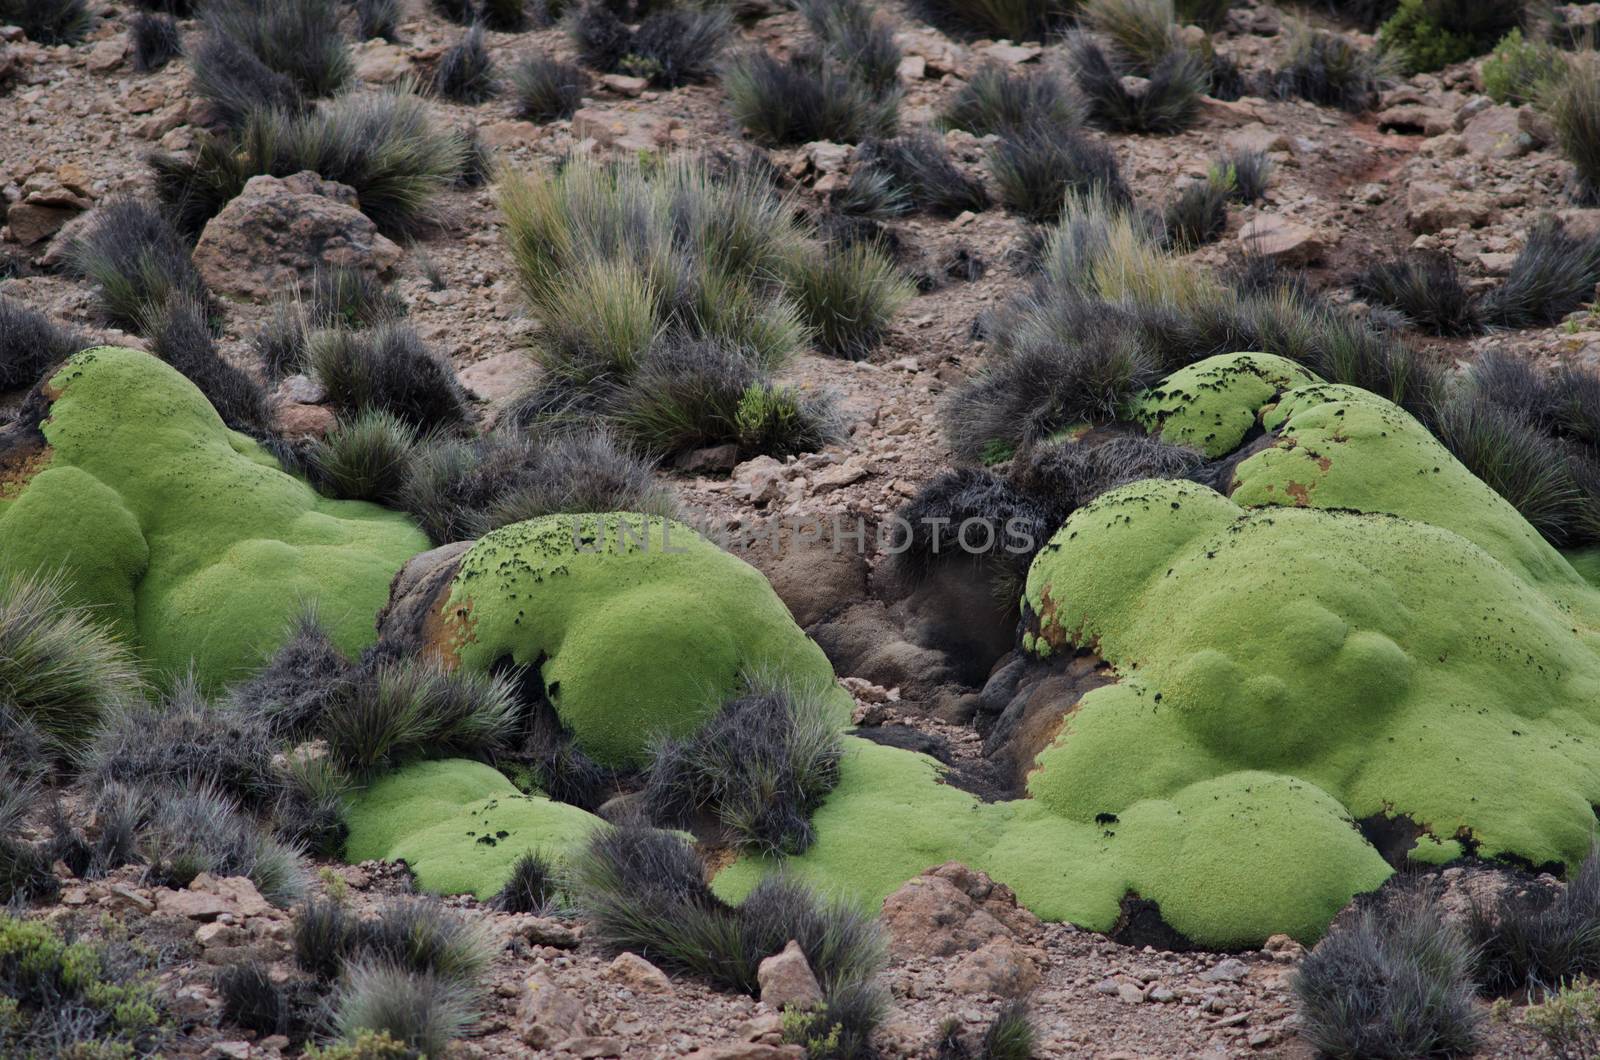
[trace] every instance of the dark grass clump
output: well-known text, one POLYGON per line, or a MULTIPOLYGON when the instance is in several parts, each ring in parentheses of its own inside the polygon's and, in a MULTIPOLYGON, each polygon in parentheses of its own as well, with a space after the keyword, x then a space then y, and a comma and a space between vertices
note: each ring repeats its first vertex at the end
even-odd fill
POLYGON ((799 6, 810 30, 822 44, 828 55, 841 64, 872 89, 881 93, 895 90, 898 85, 898 68, 902 57, 890 21, 875 16, 874 9, 860 0, 805 0, 799 6))
POLYGON ((10 298, 0 296, 0 392, 31 387, 48 370, 92 343, 87 337, 69 328, 56 325, 48 317, 10 298))
POLYGON ((354 5, 356 32, 362 40, 379 39, 393 43, 398 41, 398 24, 404 12, 403 0, 355 0, 354 5))
POLYGON ((139 696, 141 686, 133 660, 117 639, 99 625, 91 611, 67 603, 67 586, 59 576, 12 576, 0 578, 0 706, 43 736, 53 754, 64 754, 82 745, 100 718, 139 696))
POLYGON ((929 482, 897 513, 913 528, 895 565, 914 579, 924 578, 943 562, 999 561, 1004 584, 1020 583, 1033 556, 1072 510, 1053 499, 1033 496, 994 472, 981 468, 959 468, 941 473, 929 482))
POLYGON ((538 852, 531 851, 524 854, 514 863, 509 877, 504 885, 491 901, 493 907, 503 912, 548 915, 559 907, 563 887, 554 866, 538 852))
POLYGON ((321 328, 342 327, 354 329, 373 327, 396 320, 406 314, 406 303, 371 273, 347 266, 336 266, 315 272, 305 304, 307 320, 311 326, 321 328))
POLYGON ((351 967, 335 999, 333 1024, 340 1037, 354 1041, 366 1032, 383 1032, 403 1047, 425 1056, 443 1056, 451 1041, 461 1037, 476 1019, 476 991, 468 984, 431 975, 419 975, 381 963, 360 962, 351 967))
POLYGON ((1252 150, 1239 150, 1224 153, 1213 166, 1217 181, 1228 183, 1230 201, 1248 204, 1262 201, 1269 183, 1274 164, 1264 151, 1252 150))
POLYGON ((1322 105, 1333 106, 1358 114, 1375 106, 1380 92, 1388 80, 1383 55, 1363 48, 1344 35, 1323 30, 1309 30, 1292 35, 1286 62, 1272 77, 1273 91, 1281 98, 1302 98, 1322 105))
POLYGON ((1355 293, 1368 302, 1397 310, 1413 325, 1433 335, 1454 336, 1473 334, 1482 329, 1477 306, 1462 282, 1453 259, 1442 253, 1418 253, 1378 263, 1357 277, 1353 285, 1355 293))
POLYGON ((289 754, 281 776, 281 791, 271 815, 274 831, 285 841, 320 857, 336 858, 341 856, 349 833, 347 817, 347 796, 351 788, 350 779, 342 770, 324 758, 289 754))
POLYGON ((525 0, 480 0, 477 13, 479 21, 489 29, 501 32, 520 32, 527 28, 530 22, 525 0))
POLYGON ((346 962, 354 955, 358 942, 360 925, 356 917, 337 901, 326 898, 313 898, 304 904, 294 916, 290 938, 293 957, 298 967, 324 983, 338 978, 346 962))
POLYGON ((0 0, 0 24, 19 25, 30 41, 44 45, 75 44, 84 40, 94 23, 94 16, 87 0, 0 0))
POLYGON ((243 715, 260 718, 275 741, 309 739, 320 727, 333 702, 345 695, 356 676, 355 666, 339 652, 313 610, 295 619, 288 638, 259 673, 229 690, 228 699, 243 715))
POLYGON ((646 78, 654 85, 668 88, 706 81, 715 73, 717 59, 728 39, 732 23, 728 11, 722 7, 667 6, 652 11, 632 30, 601 0, 591 0, 574 10, 567 20, 567 27, 583 63, 606 72, 619 72, 646 78))
POLYGON ((172 295, 155 315, 147 319, 142 329, 149 336, 152 352, 196 385, 228 426, 260 438, 271 434, 273 419, 270 399, 259 383, 242 370, 223 359, 215 346, 207 320, 205 305, 190 295, 172 295))
POLYGON ((910 6, 913 15, 948 33, 963 37, 994 37, 1017 41, 1045 39, 1063 26, 1077 5, 1069 0, 928 0, 915 0, 910 6))
POLYGON ((961 1019, 952 1017, 942 1024, 937 1045, 937 1060, 1031 1060, 1037 1036, 1031 1020, 1028 1003, 1025 999, 1015 999, 1004 1004, 980 1036, 970 1036, 963 1033, 961 1019))
POLYGON ((1078 12, 1078 26, 1094 31, 1109 42, 1117 58, 1125 64, 1129 72, 1141 76, 1149 76, 1159 63, 1175 49, 1182 47, 1176 36, 1173 5, 1169 0, 1084 0, 1078 12))
POLYGON ((1042 69, 1023 73, 1014 72, 999 63, 987 63, 978 68, 963 85, 941 117, 946 127, 965 129, 975 135, 1013 134, 1038 125, 1075 129, 1085 121, 1085 105, 1068 83, 1050 71, 1042 69))
POLYGON ((482 25, 475 25, 465 32, 459 41, 444 52, 440 59, 435 73, 434 90, 443 98, 457 102, 471 104, 484 102, 499 93, 499 86, 493 61, 487 49, 482 25))
POLYGON ((134 17, 129 26, 129 36, 132 44, 133 66, 136 72, 147 73, 163 68, 167 63, 183 54, 182 36, 176 21, 169 15, 141 13, 134 17))
POLYGON ((204 305, 208 302, 208 291, 181 237, 161 211, 139 200, 119 199, 97 209, 93 223, 69 245, 67 259, 72 269, 95 284, 97 300, 107 321, 126 330, 138 331, 148 322, 158 319, 169 300, 184 295, 204 305))
POLYGON ((801 320, 811 329, 816 347, 830 355, 861 360, 879 345, 896 310, 913 295, 913 289, 895 264, 871 243, 859 243, 842 249, 828 248, 819 253, 797 258, 790 268, 786 288, 800 312, 801 320))
POLYGON ((1554 991, 1579 977, 1600 974, 1600 859, 1592 852, 1560 888, 1509 889, 1492 905, 1475 903, 1468 914, 1467 931, 1476 948, 1478 974, 1484 990, 1496 996, 1530 997, 1554 991))
POLYGON ((45 797, 42 785, 37 777, 22 775, 0 761, 0 906, 54 900, 60 893, 60 883, 52 870, 53 859, 46 845, 36 845, 21 838, 26 823, 36 807, 42 803, 45 797))
POLYGON ((1099 195, 1116 204, 1128 204, 1133 200, 1111 149, 1071 130, 1052 126, 1035 126, 1003 138, 990 149, 987 165, 999 189, 1000 200, 1007 208, 1034 222, 1050 222, 1058 219, 1069 192, 1099 195))
POLYGON ((219 876, 248 876, 265 899, 281 905, 299 896, 304 891, 304 876, 298 850, 261 831, 225 794, 207 785, 188 790, 152 793, 149 818, 138 837, 139 852, 146 865, 145 878, 155 886, 186 887, 203 871, 219 876))
POLYGON ((240 192, 251 176, 266 174, 284 177, 307 169, 355 188, 362 211, 388 236, 404 237, 417 231, 433 218, 432 198, 459 178, 467 162, 467 143, 459 134, 436 127, 421 98, 400 91, 343 95, 306 115, 254 108, 246 116, 235 137, 203 137, 191 157, 156 154, 149 158, 160 200, 183 233, 196 238, 208 220, 240 192))
POLYGON ((1037 447, 1012 472, 1013 479, 1027 495, 1059 515, 1054 521, 1057 527, 1073 510, 1086 505, 1108 490, 1144 478, 1200 478, 1204 473, 1205 458, 1199 451, 1163 442, 1149 435, 1120 434, 1091 443, 1057 442, 1037 447))
POLYGON ((328 705, 320 730, 335 761, 356 776, 367 777, 417 757, 486 756, 509 745, 519 712, 514 679, 442 670, 431 663, 409 659, 376 664, 349 693, 328 705))
POLYGON ((786 688, 754 681, 746 693, 726 703, 712 720, 689 739, 664 739, 654 744, 643 798, 654 821, 686 826, 697 813, 713 815, 741 847, 774 855, 802 854, 815 840, 809 817, 838 782, 843 743, 817 698, 786 688))
POLYGON ((477 18, 477 8, 474 0, 432 0, 431 5, 432 9, 446 19, 460 24, 469 24, 477 18))
POLYGON ((326 388, 332 401, 350 416, 374 411, 385 412, 417 430, 459 427, 471 418, 467 398, 448 363, 430 349, 407 324, 389 323, 367 331, 328 329, 313 334, 308 341, 307 362, 311 374, 326 388))
POLYGON ((386 904, 375 919, 361 921, 355 928, 354 952, 358 959, 378 961, 414 974, 431 974, 448 981, 471 982, 484 972, 492 955, 488 938, 474 923, 446 908, 437 898, 404 898, 386 904))
POLYGON ((1478 0, 1400 0, 1394 12, 1379 29, 1380 44, 1395 56, 1408 74, 1433 71, 1487 52, 1507 32, 1517 26, 1522 17, 1524 5, 1516 3, 1483 3, 1478 0))
POLYGON ((270 762, 277 748, 264 719, 227 704, 208 704, 192 677, 182 679, 156 702, 137 700, 112 711, 82 755, 83 776, 97 786, 116 783, 139 788, 179 791, 208 785, 250 809, 264 809, 280 792, 280 780, 270 762))
POLYGON ((1570 71, 1546 92, 1549 113, 1561 151, 1574 167, 1574 195, 1582 205, 1600 206, 1600 57, 1589 54, 1573 59, 1570 71))
POLYGON ((1595 286, 1600 280, 1600 234, 1581 236, 1568 232, 1556 218, 1543 218, 1531 228, 1526 245, 1513 262, 1508 275, 1501 285, 1487 294, 1480 303, 1484 321, 1491 326, 1514 328, 1547 326, 1557 322, 1592 298, 1595 286))
POLYGON ((719 984, 754 995, 758 989, 756 973, 761 960, 782 950, 790 939, 800 944, 827 997, 844 1000, 850 992, 862 988, 876 995, 869 983, 883 961, 883 946, 874 921, 845 906, 822 904, 808 888, 783 878, 764 879, 737 909, 718 900, 705 883, 703 867, 693 849, 672 833, 634 826, 623 826, 598 832, 571 866, 574 897, 602 946, 637 952, 667 969, 701 975, 719 984))
POLYGON ((1445 921, 1436 906, 1421 893, 1401 893, 1380 906, 1363 909, 1350 923, 1335 926, 1302 962, 1293 980, 1303 1040, 1326 1055, 1394 1058, 1471 1053, 1476 1048, 1480 1017, 1474 1005, 1473 947, 1460 931, 1445 921))
POLYGON ((298 91, 308 98, 329 97, 347 84, 353 73, 353 62, 339 25, 342 9, 337 0, 275 0, 271 3, 261 3, 256 0, 211 0, 202 12, 210 35, 235 42, 259 59, 267 68, 290 79, 298 91))
POLYGON ((642 358, 632 387, 618 397, 610 413, 622 432, 649 453, 666 454, 732 442, 745 451, 777 455, 816 450, 836 437, 836 420, 827 395, 810 395, 765 382, 748 353, 714 341, 659 343, 642 358))
POLYGON ((725 67, 723 78, 733 119, 764 145, 785 146, 823 140, 853 144, 870 137, 893 136, 898 120, 898 94, 880 93, 833 62, 806 53, 782 61, 759 49, 737 54, 725 67))
POLYGON ((304 95, 289 76, 273 69, 242 42, 219 32, 207 32, 201 38, 190 59, 194 91, 209 104, 216 121, 232 130, 240 128, 253 113, 259 110, 270 110, 286 114, 300 114, 308 105, 304 95))
POLYGON ((1221 29, 1227 21, 1227 14, 1235 5, 1235 0, 1175 0, 1175 15, 1178 21, 1184 24, 1197 25, 1208 32, 1215 32, 1221 29))
POLYGON ((287 1036, 294 1027, 294 1014, 286 990, 272 979, 267 965, 259 960, 249 960, 224 967, 216 976, 215 987, 221 1002, 221 1017, 225 1023, 247 1029, 262 1037, 279 1034, 287 1036))
POLYGON ((1167 204, 1163 212, 1163 225, 1169 244, 1178 252, 1188 252, 1219 239, 1226 231, 1228 216, 1227 206, 1233 189, 1226 179, 1208 179, 1188 184, 1167 204))
POLYGON ((369 410, 343 422, 312 447, 308 457, 313 479, 320 491, 334 498, 364 500, 393 507, 400 498, 411 470, 411 460, 416 441, 415 429, 386 411, 369 410))
POLYGON ((396 502, 411 513, 436 543, 473 539, 504 525, 552 514, 623 510, 670 517, 679 513, 674 495, 656 476, 651 465, 605 431, 558 436, 542 443, 507 430, 468 440, 434 442, 419 448, 396 502))
MULTIPOLYGON (((990 204, 982 183, 968 176, 955 166, 942 139, 929 130, 919 130, 891 140, 870 140, 862 144, 857 154, 857 170, 852 175, 851 186, 855 185, 858 178, 882 177, 892 190, 888 192, 894 202, 904 203, 906 208, 922 210, 941 216, 953 217, 965 211, 981 211, 990 204)), ((885 212, 899 212, 891 206, 885 212)))
POLYGON ((589 78, 579 67, 539 52, 527 56, 514 67, 510 76, 511 90, 518 116, 537 123, 572 117, 589 87, 589 78))
POLYGON ((1089 119, 1107 130, 1122 132, 1176 133, 1190 126, 1198 115, 1200 98, 1208 88, 1209 77, 1205 63, 1187 48, 1175 48, 1154 65, 1144 86, 1131 89, 1123 80, 1124 71, 1118 68, 1091 37, 1079 32, 1069 40, 1069 50, 1078 87, 1086 100, 1089 119))

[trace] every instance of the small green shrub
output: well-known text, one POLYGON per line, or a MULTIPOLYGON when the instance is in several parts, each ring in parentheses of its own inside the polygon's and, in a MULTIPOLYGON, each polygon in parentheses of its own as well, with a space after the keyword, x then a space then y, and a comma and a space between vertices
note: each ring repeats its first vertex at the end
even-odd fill
POLYGON ((1594 980, 1586 976, 1579 976, 1538 1004, 1530 1006, 1525 1013, 1526 1024, 1538 1033, 1557 1060, 1593 1060, 1600 1055, 1600 990, 1594 980))
POLYGON ((1545 91, 1546 103, 1562 152, 1575 169, 1575 196, 1581 203, 1600 206, 1600 55, 1590 53, 1574 59, 1568 72, 1545 91))
POLYGON ((83 941, 65 941, 43 922, 22 920, 0 912, 0 1042, 0 1051, 8 1056, 117 1057, 149 1054, 162 1037, 164 1018, 152 985, 130 952, 123 961, 109 961, 106 949, 83 941))
POLYGON ((1482 66, 1482 79, 1485 92, 1498 103, 1516 105, 1532 102, 1539 96, 1542 84, 1550 80, 1562 67, 1564 60, 1558 50, 1543 42, 1524 38, 1520 29, 1512 29, 1496 46, 1482 66))
POLYGON ((1437 71, 1443 67, 1469 59, 1487 50, 1505 33, 1516 25, 1521 13, 1521 5, 1514 3, 1484 3, 1479 0, 1401 0, 1398 9, 1378 30, 1380 44, 1395 56, 1406 74, 1437 71))
POLYGON ((94 23, 94 16, 86 0, 0 0, 0 23, 20 26, 30 40, 43 45, 76 44, 85 38, 94 23))

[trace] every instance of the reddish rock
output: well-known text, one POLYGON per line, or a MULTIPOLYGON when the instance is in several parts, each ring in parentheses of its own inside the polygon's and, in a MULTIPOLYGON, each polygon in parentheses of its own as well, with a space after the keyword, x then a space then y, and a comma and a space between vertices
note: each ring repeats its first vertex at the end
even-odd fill
POLYGON ((758 968, 758 980, 760 988, 760 1000, 770 1008, 781 1010, 792 1006, 803 1009, 810 1008, 824 1002, 823 992, 803 952, 796 941, 790 940, 780 953, 762 960, 758 968))

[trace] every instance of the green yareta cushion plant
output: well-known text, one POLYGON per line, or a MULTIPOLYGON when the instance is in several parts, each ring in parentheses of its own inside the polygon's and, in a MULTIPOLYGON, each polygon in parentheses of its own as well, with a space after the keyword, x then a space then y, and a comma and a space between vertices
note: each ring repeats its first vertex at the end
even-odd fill
POLYGON ((227 428, 197 388, 174 369, 146 352, 102 346, 72 356, 44 385, 48 408, 35 441, 0 455, 0 574, 62 571, 69 601, 88 606, 158 674, 179 675, 190 667, 210 690, 257 670, 286 638, 292 617, 313 604, 339 647, 352 654, 375 639, 374 615, 387 599, 389 582, 406 559, 429 546, 410 518, 367 503, 329 500, 281 467, 257 442, 227 428))
POLYGON ((739 689, 742 676, 752 673, 823 692, 841 727, 848 722, 851 700, 835 683, 832 668, 820 649, 801 631, 763 574, 676 521, 629 513, 552 515, 499 529, 479 539, 463 557, 429 635, 432 648, 449 664, 482 671, 505 661, 538 668, 546 696, 581 750, 607 766, 642 765, 652 737, 689 735, 739 689))

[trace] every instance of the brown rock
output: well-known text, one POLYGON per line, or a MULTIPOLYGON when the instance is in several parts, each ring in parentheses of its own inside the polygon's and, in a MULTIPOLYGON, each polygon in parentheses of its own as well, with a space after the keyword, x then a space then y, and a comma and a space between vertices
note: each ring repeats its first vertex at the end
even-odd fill
POLYGON ((4 217, 14 240, 25 246, 36 244, 52 236, 82 211, 77 208, 22 202, 11 205, 4 217))
POLYGON ((1017 997, 1032 991, 1042 979, 1038 953, 1020 944, 1010 937, 999 937, 991 940, 982 947, 963 958, 951 972, 948 981, 951 988, 965 994, 1017 997))
POLYGON ((527 978, 517 1010, 517 1034, 521 1041, 534 1048, 548 1048, 571 1039, 587 1036, 592 1031, 581 1001, 555 984, 544 972, 540 971, 527 978))
POLYGON ((581 941, 581 933, 574 925, 560 919, 548 917, 528 917, 518 922, 514 929, 517 934, 532 944, 564 949, 576 949, 581 941))
POLYGON ((1201 99, 1201 113, 1207 124, 1218 127, 1239 127, 1261 122, 1263 113, 1260 102, 1247 98, 1234 101, 1223 101, 1204 95, 1201 99))
POLYGON ((796 941, 790 940, 780 953, 762 960, 758 968, 758 980, 760 987, 760 1001, 774 1009, 781 1010, 791 1006, 804 1009, 820 1004, 824 999, 821 988, 803 952, 796 941))
POLYGON ((203 924, 195 933, 195 940, 203 948, 225 948, 239 945, 246 941, 247 936, 244 930, 235 924, 226 924, 219 921, 203 924))
POLYGON ((998 936, 1010 936, 1009 930, 991 914, 979 908, 971 898, 948 880, 939 877, 919 876, 909 881, 886 899, 882 909, 882 922, 889 936, 889 951, 895 957, 930 956, 948 956, 977 949, 998 936))
POLYGON ((108 72, 121 64, 128 48, 128 38, 124 35, 121 34, 98 42, 92 46, 85 62, 86 69, 96 72, 108 72))
POLYGON ((622 1039, 614 1037, 579 1037, 562 1042, 556 1047, 556 1051, 586 1060, 596 1060, 602 1058, 623 1057, 627 1045, 622 1039))
POLYGON ((280 434, 290 440, 323 438, 337 426, 337 417, 329 408, 319 405, 287 403, 278 406, 275 413, 276 423, 280 434))
POLYGON ((999 42, 981 49, 982 54, 988 58, 1007 65, 1017 65, 1037 59, 1042 53, 1042 48, 1036 45, 1016 45, 1005 42, 999 42))
POLYGON ((674 989, 669 977, 649 961, 631 952, 624 952, 612 961, 604 971, 605 977, 642 993, 655 994, 671 994, 674 989))
POLYGON ((927 62, 925 58, 919 55, 906 55, 900 60, 897 71, 899 79, 906 82, 917 82, 923 80, 927 75, 927 62))
POLYGON ((608 89, 615 93, 626 97, 633 98, 640 96, 649 84, 648 79, 620 74, 604 74, 600 79, 601 83, 608 89))
POLYGON ((372 277, 387 274, 402 257, 402 249, 378 232, 374 223, 354 207, 354 190, 307 172, 284 178, 257 176, 205 226, 192 256, 195 264, 211 289, 249 300, 265 301, 310 280, 316 272, 342 265, 372 277))
POLYGON ((479 398, 492 404, 502 401, 514 395, 526 385, 530 362, 526 353, 516 350, 503 350, 464 368, 458 373, 458 378, 465 387, 479 398))
POLYGON ((1490 106, 1471 118, 1461 130, 1461 136, 1470 154, 1485 158, 1508 159, 1519 157, 1533 148, 1533 139, 1523 131, 1517 110, 1507 106, 1490 106))
POLYGON ((1319 258, 1327 248, 1327 244, 1315 230, 1303 224, 1275 215, 1261 215, 1246 224, 1239 233, 1239 242, 1246 250, 1283 264, 1302 265, 1319 258))
POLYGON ((274 913, 275 909, 262 897, 252 881, 243 876, 217 877, 204 872, 195 877, 189 886, 190 890, 215 895, 230 903, 237 914, 247 917, 263 916, 274 913))
POLYGON ((572 119, 572 135, 579 139, 591 139, 601 146, 614 148, 623 152, 654 152, 668 145, 676 122, 672 119, 636 111, 590 107, 578 109, 572 119))
POLYGON ((1410 102, 1388 106, 1377 115, 1376 122, 1379 130, 1411 135, 1437 136, 1453 131, 1455 118, 1453 113, 1443 108, 1410 102))
POLYGON ((1264 153, 1290 150, 1291 144, 1288 135, 1281 130, 1272 128, 1260 122, 1253 122, 1227 134, 1224 138, 1224 144, 1235 151, 1258 151, 1264 153))
POLYGON ((995 881, 982 871, 972 869, 959 862, 949 862, 926 871, 924 875, 948 880, 975 902, 986 912, 993 916, 1013 932, 1022 935, 1030 935, 1042 927, 1038 917, 1018 902, 1014 892, 1009 886, 995 881))
POLYGON ((798 1045, 774 1045, 752 1042, 738 1042, 703 1047, 685 1055, 687 1060, 805 1060, 806 1050, 798 1045))
POLYGON ((739 454, 739 447, 735 442, 687 451, 676 459, 675 464, 679 469, 692 474, 702 474, 731 471, 738 464, 739 454))
POLYGON ((393 83, 410 75, 413 68, 406 48, 381 40, 369 40, 353 45, 351 49, 354 58, 356 76, 364 81, 381 84, 393 83))
POLYGON ((157 911, 163 915, 205 921, 215 920, 223 914, 233 912, 233 905, 218 895, 186 889, 176 890, 162 888, 155 892, 157 911))
POLYGON ((1484 224, 1491 218, 1492 208, 1482 193, 1464 191, 1433 182, 1413 182, 1407 190, 1407 225, 1416 234, 1434 233, 1446 228, 1476 227, 1484 224))
POLYGON ((505 120, 479 126, 478 130, 480 141, 491 148, 504 148, 530 145, 538 141, 544 134, 544 127, 531 122, 518 120, 505 120))

